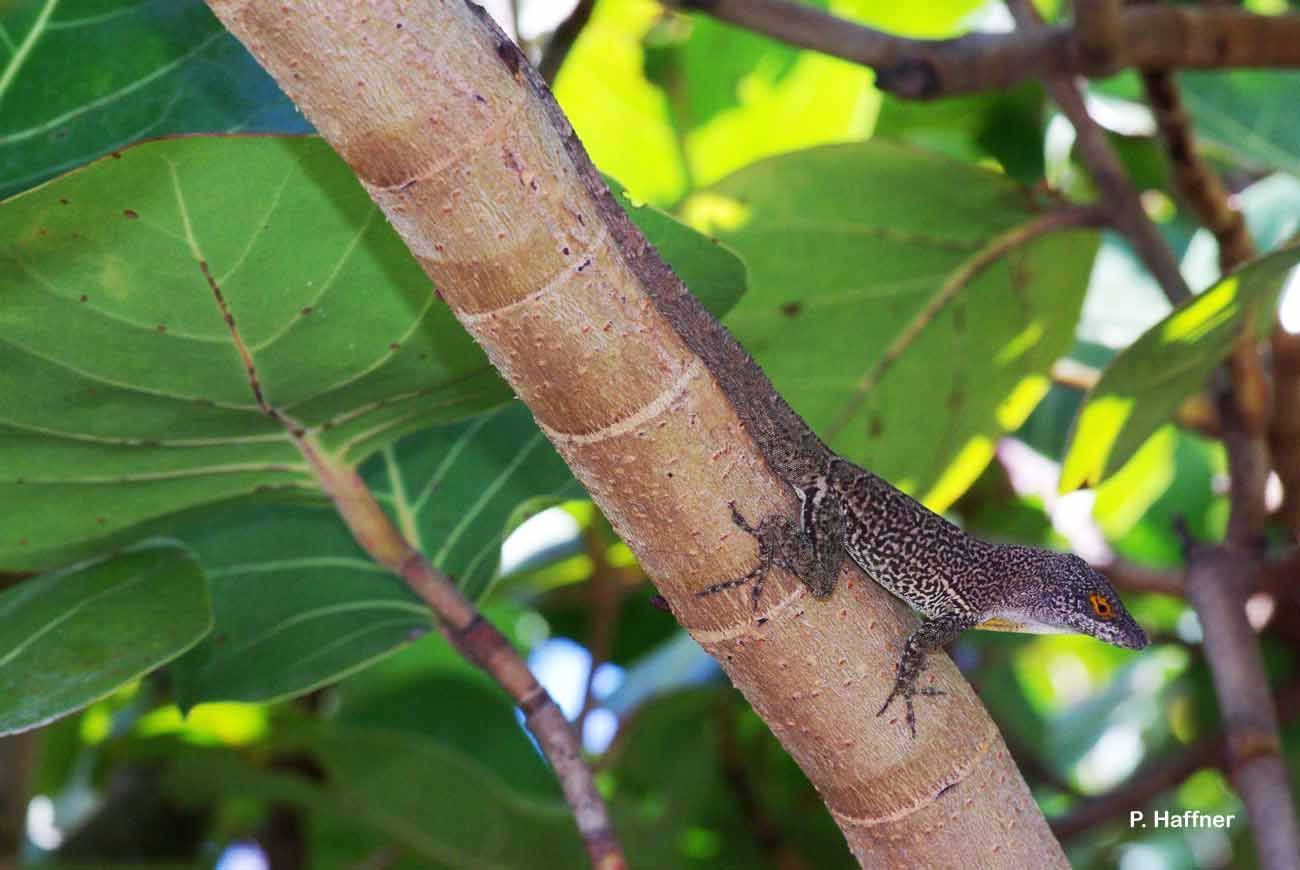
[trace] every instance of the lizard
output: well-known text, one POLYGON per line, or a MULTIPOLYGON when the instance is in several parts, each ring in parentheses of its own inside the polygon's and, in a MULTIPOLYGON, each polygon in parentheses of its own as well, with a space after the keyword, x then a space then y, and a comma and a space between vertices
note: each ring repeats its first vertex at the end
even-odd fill
MULTIPOLYGON (((917 686, 929 655, 971 628, 1032 633, 1081 633, 1122 648, 1143 649, 1148 640, 1106 577, 1077 555, 979 539, 928 509, 880 477, 834 453, 774 388, 759 366, 721 323, 711 316, 659 258, 644 251, 632 253, 633 269, 642 270, 654 305, 718 381, 765 463, 799 498, 798 517, 770 514, 753 525, 732 501, 731 521, 757 541, 758 557, 754 568, 742 576, 718 582, 694 593, 702 598, 747 585, 755 613, 770 569, 777 565, 798 578, 816 599, 832 595, 846 557, 882 587, 922 615, 921 625, 907 638, 896 666, 894 686, 876 715, 881 717, 896 699, 902 699, 912 737, 916 735, 915 696, 942 694, 937 689, 917 686)), ((652 254, 654 249, 642 239, 640 244, 652 254)))
POLYGON ((629 267, 641 280, 653 305, 717 381, 769 469, 795 493, 800 505, 797 519, 778 514, 762 517, 755 527, 732 502, 732 522, 757 540, 758 562, 746 575, 716 583, 694 593, 702 598, 747 585, 756 612, 768 572, 776 565, 798 578, 816 599, 831 596, 846 556, 878 584, 920 613, 923 621, 905 643, 896 666, 894 686, 876 715, 883 715, 897 697, 904 702, 908 729, 916 736, 914 696, 940 694, 939 690, 916 685, 930 655, 970 628, 1033 633, 1081 633, 1123 648, 1142 649, 1148 640, 1107 579, 1077 555, 1019 545, 988 542, 972 536, 874 474, 835 454, 772 386, 763 371, 726 328, 703 307, 629 219, 590 162, 559 109, 546 99, 576 166, 629 267))
POLYGON ((528 84, 559 135, 578 177, 610 234, 613 249, 644 287, 650 302, 690 351, 701 360, 730 403, 766 465, 799 497, 798 518, 773 513, 752 525, 733 502, 730 507, 733 523, 757 540, 758 564, 743 576, 718 582, 695 593, 702 598, 747 585, 756 612, 767 575, 777 565, 798 578, 816 599, 832 595, 846 556, 881 586, 920 613, 923 621, 906 641, 896 666, 894 686, 876 716, 883 715, 897 697, 903 699, 909 731, 916 736, 914 696, 939 694, 935 689, 916 686, 928 656, 971 628, 1032 632, 1079 632, 1121 647, 1141 650, 1148 640, 1106 578, 1077 556, 1018 545, 987 542, 970 535, 872 473, 835 454, 785 400, 731 333, 701 305, 634 224, 606 185, 550 91, 506 36, 495 32, 498 54, 511 73, 528 84))

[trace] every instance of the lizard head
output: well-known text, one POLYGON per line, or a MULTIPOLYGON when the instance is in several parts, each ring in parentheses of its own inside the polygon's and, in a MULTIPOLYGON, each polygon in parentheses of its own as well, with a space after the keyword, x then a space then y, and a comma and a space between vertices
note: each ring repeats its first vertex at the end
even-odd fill
POLYGON ((1104 642, 1128 649, 1143 649, 1148 643, 1145 633, 1128 612, 1108 580, 1077 555, 1034 550, 1037 577, 1042 583, 1037 600, 1027 608, 1038 623, 1088 635, 1104 642))

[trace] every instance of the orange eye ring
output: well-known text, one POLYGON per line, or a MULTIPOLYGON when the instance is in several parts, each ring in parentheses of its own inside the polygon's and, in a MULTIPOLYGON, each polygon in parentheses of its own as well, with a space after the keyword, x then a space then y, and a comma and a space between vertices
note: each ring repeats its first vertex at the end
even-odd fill
POLYGON ((1089 601, 1096 616, 1104 620, 1110 620, 1115 618, 1116 614, 1109 600, 1105 596, 1094 593, 1089 596, 1089 601))

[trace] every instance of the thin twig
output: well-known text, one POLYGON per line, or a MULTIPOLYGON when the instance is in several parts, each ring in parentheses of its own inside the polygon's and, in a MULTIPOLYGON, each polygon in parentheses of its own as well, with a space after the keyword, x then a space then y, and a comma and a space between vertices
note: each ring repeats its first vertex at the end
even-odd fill
POLYGON ((355 470, 333 463, 309 437, 298 439, 303 453, 358 543, 378 563, 393 571, 432 608, 444 636, 469 660, 484 670, 504 689, 524 714, 525 722, 549 760, 576 821, 592 864, 598 870, 613 870, 627 866, 606 807, 582 758, 579 739, 559 708, 501 632, 485 619, 454 585, 399 533, 355 470))
POLYGON ((904 98, 923 99, 1010 88, 1023 81, 1048 75, 1106 75, 1124 68, 1159 68, 1300 67, 1300 15, 1261 16, 1229 8, 1198 8, 1151 5, 1125 9, 1120 16, 1120 35, 1106 65, 1097 67, 1080 48, 1071 28, 1055 27, 1004 34, 976 33, 946 40, 922 40, 894 36, 788 0, 677 0, 677 5, 707 13, 712 17, 797 46, 812 49, 875 68, 877 86, 904 98))
POLYGON ((1184 595, 1185 579, 1183 573, 1178 571, 1146 567, 1122 560, 1116 560, 1106 565, 1094 566, 1106 576, 1116 587, 1126 591, 1154 593, 1180 597, 1184 595))
POLYGON ((572 13, 556 28, 546 46, 537 66, 537 70, 549 87, 553 86, 557 75, 577 38, 589 20, 595 5, 595 0, 580 0, 572 13))
POLYGON ((752 770, 753 762, 742 749, 737 731, 737 719, 740 706, 736 700, 738 693, 723 693, 723 700, 719 705, 716 719, 718 727, 718 749, 721 772, 734 797, 738 808, 762 853, 770 859, 771 865, 779 870, 809 870, 812 866, 808 860, 791 846, 777 821, 765 805, 755 782, 763 780, 758 771, 752 770))
POLYGON ((617 567, 610 564, 606 556, 610 543, 604 531, 604 518, 597 516, 583 534, 584 546, 593 565, 592 573, 587 585, 590 597, 588 646, 591 660, 584 689, 582 706, 573 726, 579 736, 583 734, 587 717, 596 704, 594 689, 597 671, 610 657, 615 637, 615 632, 619 610, 624 598, 624 590, 634 582, 628 575, 636 574, 638 580, 644 577, 635 569, 617 567))
POLYGON ((1273 379, 1273 415, 1270 433, 1270 444, 1274 468, 1283 486, 1283 501, 1278 516, 1290 531, 1293 540, 1300 541, 1300 335, 1289 333, 1278 323, 1271 334, 1271 352, 1273 379))
POLYGON ((1197 740, 1176 754, 1161 758, 1144 765, 1118 788, 1081 803, 1065 815, 1050 821, 1053 832, 1064 842, 1107 822, 1127 817, 1129 812, 1143 808, 1161 794, 1178 785, 1198 771, 1207 767, 1222 768, 1227 742, 1223 734, 1197 740))
POLYGON ((17 866, 24 845, 28 802, 32 795, 31 789, 39 743, 39 731, 32 730, 0 738, 0 867, 17 866))
MULTIPOLYGON (((1043 84, 1076 131, 1076 143, 1080 158, 1099 189, 1103 201, 1110 212, 1114 226, 1126 237, 1175 308, 1191 298, 1172 252, 1143 208, 1139 197, 1104 131, 1089 115, 1079 88, 1068 74, 1048 73, 1043 84)), ((1008 6, 1022 31, 1032 33, 1043 29, 1040 15, 1029 0, 1009 0, 1008 6)))

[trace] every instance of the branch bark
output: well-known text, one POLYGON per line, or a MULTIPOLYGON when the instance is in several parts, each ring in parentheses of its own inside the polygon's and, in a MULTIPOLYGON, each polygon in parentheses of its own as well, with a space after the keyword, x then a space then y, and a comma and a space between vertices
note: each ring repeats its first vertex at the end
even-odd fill
MULTIPOLYGON (((676 4, 797 46, 811 49, 875 68, 878 87, 904 98, 925 99, 1009 88, 1025 80, 1049 75, 1104 77, 1125 68, 1300 67, 1300 15, 1263 16, 1223 7, 1134 6, 1117 13, 1080 16, 1086 31, 1082 40, 1067 26, 1003 34, 978 33, 941 41, 897 37, 788 0, 676 0, 676 4)), ((1118 2, 1104 0, 1087 6, 1120 6, 1118 2)))
POLYGON ((829 603, 811 602, 796 579, 772 576, 759 621, 740 597, 694 598, 694 591, 752 566, 754 543, 732 525, 726 503, 733 498, 760 514, 795 511, 790 490, 768 470, 718 383, 667 321, 659 305, 698 310, 701 330, 717 329, 614 202, 537 75, 496 27, 458 0, 418 4, 316 0, 289 5, 208 0, 228 27, 244 42, 356 172, 454 311, 523 399, 692 635, 715 656, 818 788, 860 862, 874 866, 982 864, 1066 866, 1063 856, 987 714, 949 660, 932 657, 929 673, 947 696, 925 707, 920 739, 913 740, 904 724, 870 715, 890 690, 897 653, 915 621, 902 605, 850 567, 829 603))

